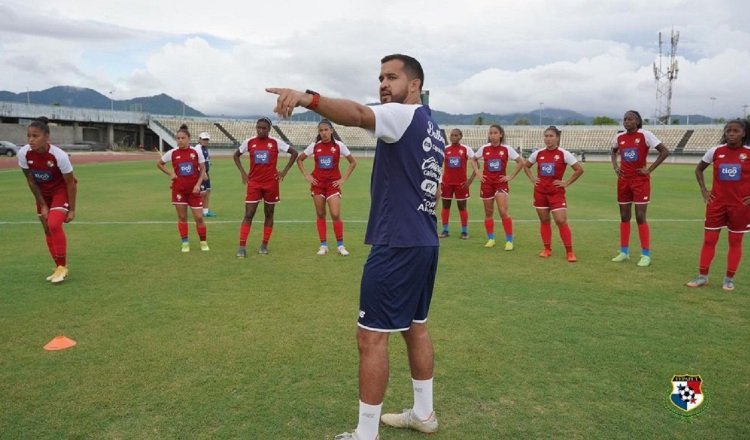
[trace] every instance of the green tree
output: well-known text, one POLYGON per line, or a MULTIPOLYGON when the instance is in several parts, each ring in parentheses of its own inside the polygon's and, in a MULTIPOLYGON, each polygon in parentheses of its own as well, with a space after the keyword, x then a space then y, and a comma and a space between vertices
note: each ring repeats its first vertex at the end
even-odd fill
POLYGON ((519 118, 515 120, 512 125, 521 125, 526 126, 530 125, 530 123, 528 119, 526 118, 519 118))
POLYGON ((615 120, 607 116, 597 116, 592 119, 592 125, 618 125, 619 123, 615 120))
POLYGON ((565 125, 576 126, 580 126, 585 125, 587 124, 583 121, 579 120, 570 120, 566 122, 565 125))
POLYGON ((474 122, 474 125, 484 125, 484 119, 481 115, 477 117, 474 122))

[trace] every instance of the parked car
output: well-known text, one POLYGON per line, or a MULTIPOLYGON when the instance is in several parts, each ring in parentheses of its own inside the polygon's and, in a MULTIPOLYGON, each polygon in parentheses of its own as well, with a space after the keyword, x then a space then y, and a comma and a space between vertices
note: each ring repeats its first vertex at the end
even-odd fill
POLYGON ((13 143, 8 141, 0 141, 0 155, 10 156, 9 157, 18 155, 19 147, 13 143))

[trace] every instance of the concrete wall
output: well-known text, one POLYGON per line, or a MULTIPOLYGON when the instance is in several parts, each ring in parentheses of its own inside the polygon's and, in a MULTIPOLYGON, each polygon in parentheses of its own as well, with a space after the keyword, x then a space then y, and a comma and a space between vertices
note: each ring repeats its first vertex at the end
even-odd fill
MULTIPOLYGON (((10 141, 20 146, 27 144, 27 126, 25 125, 0 123, 0 140, 10 141)), ((70 144, 80 140, 80 133, 78 139, 76 136, 76 127, 64 126, 65 127, 50 125, 50 142, 57 145, 64 144, 70 144)))

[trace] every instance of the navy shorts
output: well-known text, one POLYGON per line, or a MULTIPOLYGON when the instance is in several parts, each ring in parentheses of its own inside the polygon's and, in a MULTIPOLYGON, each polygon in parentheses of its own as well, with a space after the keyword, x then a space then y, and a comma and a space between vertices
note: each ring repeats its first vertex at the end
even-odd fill
POLYGON ((383 332, 407 331, 413 323, 422 323, 426 321, 432 297, 438 261, 438 247, 427 246, 423 247, 393 248, 386 246, 373 246, 364 267, 361 284, 358 326, 367 330, 383 332))
POLYGON ((201 192, 206 192, 211 190, 211 183, 210 176, 209 178, 203 181, 202 181, 200 189, 201 192))

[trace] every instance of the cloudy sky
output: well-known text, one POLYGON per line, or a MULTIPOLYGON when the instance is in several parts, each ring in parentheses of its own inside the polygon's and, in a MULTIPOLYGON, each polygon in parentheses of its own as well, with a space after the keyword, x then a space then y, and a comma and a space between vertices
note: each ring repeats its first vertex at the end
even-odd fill
POLYGON ((667 52, 670 29, 681 32, 678 48, 679 76, 674 86, 673 113, 731 117, 742 116, 744 104, 750 104, 750 9, 741 0, 633 0, 627 1, 583 0, 579 1, 551 0, 406 0, 386 2, 353 0, 201 1, 130 0, 126 2, 82 0, 3 0, 0 6, 0 89, 18 93, 61 85, 88 87, 120 99, 166 93, 210 115, 240 115, 270 113, 275 99, 263 91, 266 86, 286 86, 364 102, 377 102, 379 59, 386 54, 397 52, 413 55, 423 63, 433 108, 453 113, 535 111, 542 107, 566 108, 590 115, 619 115, 630 107, 650 116, 654 114, 656 89, 652 66, 658 55, 658 32, 665 34, 667 52))

